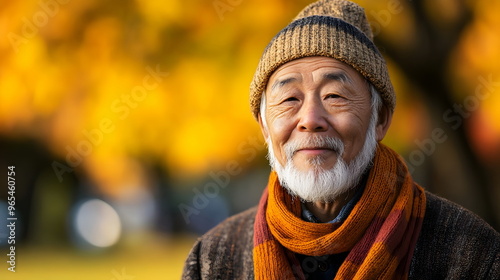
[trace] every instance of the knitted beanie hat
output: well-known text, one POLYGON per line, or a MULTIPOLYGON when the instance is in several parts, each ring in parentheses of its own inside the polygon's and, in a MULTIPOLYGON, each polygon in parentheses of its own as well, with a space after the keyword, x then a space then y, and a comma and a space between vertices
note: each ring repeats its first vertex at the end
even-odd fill
POLYGON ((320 0, 304 8, 293 21, 276 35, 267 46, 259 62, 257 69, 250 86, 250 102, 253 115, 256 119, 259 113, 262 94, 272 73, 285 63, 300 58, 314 56, 322 56, 334 58, 351 66, 372 83, 381 95, 383 102, 390 110, 394 111, 396 99, 393 87, 389 77, 386 62, 373 42, 373 36, 363 8, 356 4, 345 0, 320 0))

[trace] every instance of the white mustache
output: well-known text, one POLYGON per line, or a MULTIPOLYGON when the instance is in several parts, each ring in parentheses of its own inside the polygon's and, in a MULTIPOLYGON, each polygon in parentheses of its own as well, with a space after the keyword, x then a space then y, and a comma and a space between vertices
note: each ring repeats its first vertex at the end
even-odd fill
POLYGON ((342 156, 344 152, 344 146, 343 142, 339 139, 334 137, 326 136, 313 135, 300 140, 296 140, 289 142, 284 145, 285 155, 286 153, 287 160, 290 160, 296 152, 302 149, 320 148, 325 149, 330 149, 336 152, 340 156, 342 156))

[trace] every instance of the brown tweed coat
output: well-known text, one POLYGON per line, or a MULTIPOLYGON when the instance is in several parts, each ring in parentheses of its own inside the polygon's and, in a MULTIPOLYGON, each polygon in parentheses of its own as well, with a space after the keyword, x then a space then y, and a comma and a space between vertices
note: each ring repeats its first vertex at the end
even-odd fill
MULTIPOLYGON (((427 192, 427 208, 420 236, 417 242, 410 269, 409 279, 500 279, 500 234, 473 213, 451 202, 427 192)), ((256 207, 229 218, 198 239, 191 251, 185 265, 182 279, 254 279, 252 254, 253 244, 253 229, 256 207)))

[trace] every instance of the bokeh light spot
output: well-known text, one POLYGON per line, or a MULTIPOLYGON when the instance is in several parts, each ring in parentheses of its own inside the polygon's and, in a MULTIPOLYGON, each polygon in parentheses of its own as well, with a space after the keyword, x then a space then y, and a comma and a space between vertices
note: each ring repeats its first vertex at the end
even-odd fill
POLYGON ((98 199, 92 199, 83 203, 77 210, 75 220, 77 232, 80 234, 83 239, 92 245, 98 247, 108 247, 114 245, 118 240, 121 234, 121 221, 116 211, 107 203, 98 199))

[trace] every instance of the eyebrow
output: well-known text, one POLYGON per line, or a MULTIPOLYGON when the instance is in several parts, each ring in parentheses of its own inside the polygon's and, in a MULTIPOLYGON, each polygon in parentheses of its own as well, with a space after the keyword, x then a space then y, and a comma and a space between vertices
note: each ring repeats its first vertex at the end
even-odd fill
POLYGON ((297 81, 297 79, 293 77, 289 77, 291 78, 286 78, 282 80, 278 80, 274 82, 271 88, 271 92, 273 92, 278 88, 280 88, 284 86, 289 83, 297 81))
POLYGON ((339 81, 345 83, 353 84, 353 82, 351 78, 344 73, 338 72, 329 72, 331 73, 326 73, 323 75, 323 79, 335 81, 339 81))
MULTIPOLYGON (((353 84, 353 82, 351 78, 344 73, 340 72, 328 72, 330 73, 326 73, 323 75, 323 79, 334 81, 339 81, 344 83, 353 84)), ((291 78, 287 78, 280 80, 278 80, 274 82, 271 88, 271 92, 273 92, 277 89, 282 87, 289 83, 297 81, 297 78, 293 77, 289 77, 291 78)))

